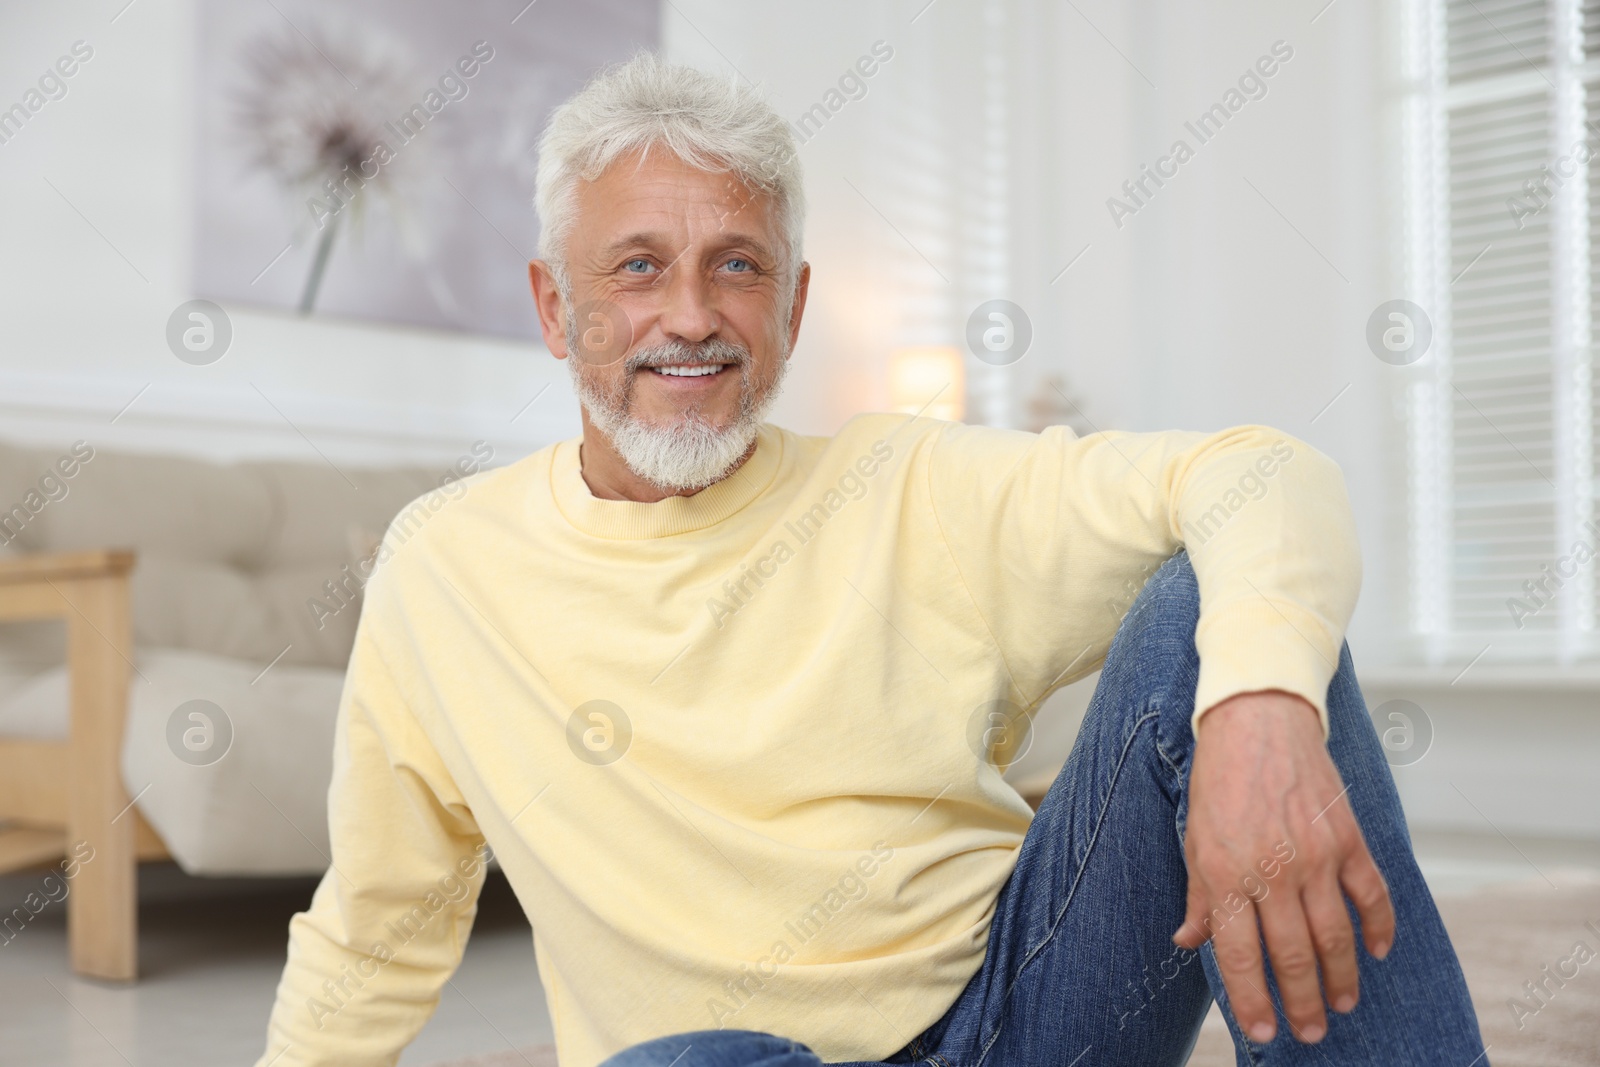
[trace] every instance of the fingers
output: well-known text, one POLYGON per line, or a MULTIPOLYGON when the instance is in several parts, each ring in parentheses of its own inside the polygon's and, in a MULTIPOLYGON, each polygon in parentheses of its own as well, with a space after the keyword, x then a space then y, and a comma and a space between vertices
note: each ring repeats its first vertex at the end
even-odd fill
POLYGON ((1318 1042, 1326 1033, 1327 1027, 1318 972, 1318 956, 1300 899, 1294 893, 1279 893, 1258 904, 1263 932, 1285 1014, 1299 1039, 1308 1042, 1318 1042))
POLYGON ((1240 1027, 1251 1040, 1259 1044, 1270 1042, 1276 1033, 1275 1011, 1267 990, 1260 947, 1255 907, 1247 904, 1244 909, 1218 928, 1213 939, 1213 949, 1235 1019, 1240 1027))
POLYGON ((1197 950, 1209 936, 1203 925, 1206 912, 1205 901, 1197 880, 1191 876, 1188 880, 1186 909, 1184 919, 1178 930, 1173 936, 1174 943, 1186 949, 1197 950))
POLYGON ((1336 1012, 1347 1013, 1353 1010, 1359 998, 1358 966, 1355 954, 1354 933, 1344 901, 1336 884, 1330 878, 1309 883, 1302 892, 1302 903, 1321 971, 1323 990, 1327 1002, 1336 1012))
POLYGON ((1376 958, 1385 958, 1394 940, 1396 919, 1386 884, 1363 840, 1357 848, 1352 850, 1341 867, 1339 877, 1343 889, 1357 909, 1367 950, 1376 958))

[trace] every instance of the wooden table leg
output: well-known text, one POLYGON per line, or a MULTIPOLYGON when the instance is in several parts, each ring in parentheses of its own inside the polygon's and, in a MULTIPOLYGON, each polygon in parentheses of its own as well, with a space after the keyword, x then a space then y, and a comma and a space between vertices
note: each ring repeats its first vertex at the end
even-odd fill
POLYGON ((127 576, 122 576, 55 583, 74 610, 68 618, 68 652, 71 712, 68 862, 79 861, 67 901, 68 936, 73 969, 81 975, 128 982, 137 978, 137 889, 134 815, 123 782, 121 761, 133 648, 127 576))

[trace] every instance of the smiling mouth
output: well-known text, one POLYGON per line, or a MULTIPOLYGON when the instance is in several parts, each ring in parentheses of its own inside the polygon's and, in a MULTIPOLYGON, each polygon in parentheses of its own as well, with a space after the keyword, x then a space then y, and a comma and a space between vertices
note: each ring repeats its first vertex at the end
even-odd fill
POLYGON ((660 376, 667 377, 701 377, 714 376, 733 364, 711 363, 702 363, 698 364, 685 364, 654 366, 645 368, 660 376))

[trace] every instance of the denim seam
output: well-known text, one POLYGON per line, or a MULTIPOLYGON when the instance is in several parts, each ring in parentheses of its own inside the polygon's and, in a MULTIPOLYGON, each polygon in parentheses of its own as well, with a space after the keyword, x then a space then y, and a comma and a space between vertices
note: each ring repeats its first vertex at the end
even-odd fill
POLYGON ((1158 733, 1156 744, 1157 754, 1166 765, 1181 789, 1183 781, 1183 773, 1176 763, 1168 754, 1162 744, 1158 733))
POLYGON ((1244 1033, 1239 1025, 1230 1008, 1223 1008, 1219 1005, 1225 1016, 1230 1028, 1230 1035, 1236 1035, 1234 1041, 1236 1050, 1241 1050, 1248 1064, 1253 1066, 1261 1062, 1256 1056, 1252 1047, 1252 1042, 1244 1033))
MULTIPOLYGON (((1002 1005, 1010 998, 1023 972, 1054 939, 1061 923, 1072 903, 1077 889, 1097 843, 1112 797, 1139 731, 1145 724, 1158 716, 1159 712, 1149 710, 1148 706, 1129 731, 1118 759, 1096 819, 1094 828, 1065 900, 1051 923, 1049 932, 1037 945, 1030 949, 1008 984, 1001 1001, 1002 1005)), ((994 1032, 984 1044, 973 1067, 982 1067, 990 1051, 1002 1032, 1004 1026, 997 1026, 994 1032)))

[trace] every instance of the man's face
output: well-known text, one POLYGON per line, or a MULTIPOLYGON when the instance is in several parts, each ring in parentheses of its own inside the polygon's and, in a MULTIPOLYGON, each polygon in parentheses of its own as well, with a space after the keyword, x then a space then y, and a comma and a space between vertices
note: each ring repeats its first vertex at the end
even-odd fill
POLYGON ((798 326, 799 306, 781 269, 786 252, 770 198, 746 187, 728 174, 698 170, 658 147, 642 163, 637 155, 622 157, 593 182, 580 185, 566 252, 571 291, 559 337, 545 324, 552 353, 568 360, 588 415, 636 471, 643 473, 629 456, 630 447, 660 454, 675 445, 686 458, 666 481, 690 483, 723 473, 721 455, 742 456, 781 379, 798 326))

